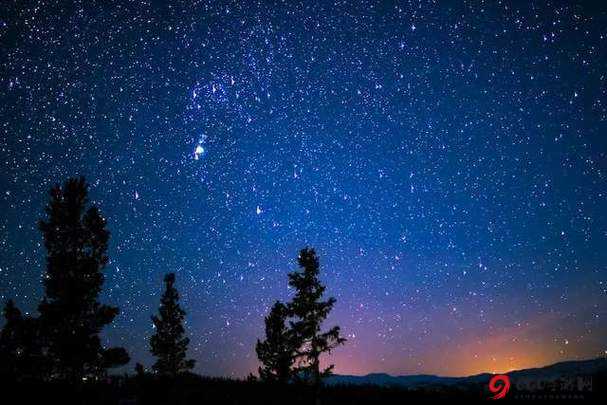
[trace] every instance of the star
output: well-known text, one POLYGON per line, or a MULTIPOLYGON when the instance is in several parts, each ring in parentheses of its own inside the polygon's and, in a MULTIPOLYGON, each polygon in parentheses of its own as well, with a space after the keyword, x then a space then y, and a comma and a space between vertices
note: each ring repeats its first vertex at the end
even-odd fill
POLYGON ((203 146, 199 144, 199 145, 196 146, 194 152, 194 158, 195 160, 199 160, 201 156, 205 153, 205 150, 203 146))

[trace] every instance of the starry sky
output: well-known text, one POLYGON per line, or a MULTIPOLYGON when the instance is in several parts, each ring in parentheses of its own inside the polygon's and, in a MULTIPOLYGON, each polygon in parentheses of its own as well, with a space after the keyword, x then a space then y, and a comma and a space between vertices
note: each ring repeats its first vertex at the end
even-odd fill
POLYGON ((147 340, 153 331, 150 316, 157 310, 164 272, 176 272, 197 372, 210 375, 243 377, 258 368, 253 344, 263 333, 263 319, 275 299, 288 300, 287 273, 295 269, 298 249, 310 244, 321 256, 322 278, 337 303, 326 325, 339 324, 349 342, 330 356, 338 373, 430 373, 456 375, 538 366, 562 360, 607 356, 607 6, 599 1, 229 1, 54 1, 7 0, 0 13, 0 300, 14 298, 22 309, 36 315, 45 254, 35 222, 42 216, 48 187, 71 176, 84 175, 90 183, 90 196, 106 217, 112 236, 102 300, 119 306, 122 312, 104 334, 104 343, 126 346, 134 360, 151 366, 147 340))

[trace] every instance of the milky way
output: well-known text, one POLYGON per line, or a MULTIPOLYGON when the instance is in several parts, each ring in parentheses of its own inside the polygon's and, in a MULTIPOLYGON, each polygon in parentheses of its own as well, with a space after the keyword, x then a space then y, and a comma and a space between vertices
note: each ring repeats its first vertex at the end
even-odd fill
POLYGON ((152 332, 151 315, 157 309, 163 273, 174 271, 188 317, 191 356, 198 360, 197 373, 242 376, 256 369, 254 341, 263 334, 263 318, 275 299, 289 299, 286 273, 294 269, 298 249, 313 245, 320 255, 327 292, 338 300, 329 322, 340 324, 349 342, 331 355, 338 373, 433 373, 453 375, 536 366, 560 360, 607 355, 607 179, 607 10, 590 2, 366 2, 299 2, 109 1, 55 2, 10 0, 0 16, 0 231, 0 299, 14 298, 19 306, 34 314, 41 295, 44 253, 36 222, 42 215, 48 187, 70 176, 85 175, 91 186, 91 197, 107 218, 112 237, 103 300, 119 306, 122 313, 104 333, 106 343, 125 345, 134 360, 151 364, 146 342, 152 332))

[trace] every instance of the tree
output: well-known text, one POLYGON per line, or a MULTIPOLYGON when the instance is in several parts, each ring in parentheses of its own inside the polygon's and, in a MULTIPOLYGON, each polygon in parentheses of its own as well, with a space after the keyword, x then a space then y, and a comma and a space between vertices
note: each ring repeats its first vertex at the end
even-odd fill
POLYGON ((145 375, 145 369, 143 365, 141 363, 137 362, 135 365, 135 370, 136 376, 138 379, 142 379, 145 375))
POLYGON ((39 228, 42 232, 47 253, 47 267, 44 281, 45 295, 39 307, 41 326, 48 342, 48 355, 51 367, 51 377, 76 382, 102 375, 106 369, 128 363, 128 355, 123 348, 105 349, 101 345, 99 334, 104 326, 110 324, 119 312, 118 308, 99 303, 98 298, 104 279, 103 271, 108 261, 107 250, 110 233, 106 228, 106 221, 95 206, 88 207, 88 187, 83 177, 67 179, 63 187, 56 185, 50 190, 50 201, 46 208, 47 218, 39 221, 39 228))
POLYGON ((0 373, 3 378, 10 376, 14 376, 18 375, 18 367, 19 357, 22 351, 21 347, 20 324, 23 318, 20 310, 17 308, 12 300, 8 300, 5 305, 3 312, 5 320, 5 325, 0 333, 0 373))
POLYGON ((185 312, 179 305, 179 295, 175 285, 175 273, 169 273, 164 277, 165 291, 161 299, 161 303, 159 309, 159 316, 152 316, 152 321, 157 332, 150 338, 151 352, 158 358, 152 368, 157 374, 165 376, 174 377, 180 374, 187 372, 193 368, 195 364, 195 360, 186 360, 187 347, 189 343, 189 339, 184 336, 185 331, 183 325, 183 321, 185 316, 185 312))
POLYGON ((319 279, 320 268, 319 260, 313 248, 305 248, 300 251, 298 262, 301 271, 296 271, 289 274, 289 285, 295 289, 295 296, 288 306, 290 314, 294 319, 290 323, 298 345, 297 356, 299 360, 298 375, 304 375, 315 388, 315 394, 318 402, 318 392, 321 382, 321 378, 330 374, 334 366, 330 366, 324 370, 320 370, 320 355, 329 352, 336 347, 345 343, 346 339, 340 336, 340 326, 335 326, 325 332, 321 332, 322 322, 326 319, 336 301, 334 297, 329 298, 325 301, 321 301, 325 290, 319 279))
POLYGON ((262 380, 272 382, 287 383, 292 377, 292 367, 295 360, 295 351, 297 348, 295 344, 295 337, 292 330, 286 325, 286 321, 289 314, 288 308, 283 303, 276 301, 271 310, 269 315, 265 318, 265 330, 266 338, 263 342, 258 340, 256 346, 256 353, 262 365, 259 369, 259 375, 262 380))
POLYGON ((0 334, 0 374, 2 379, 9 378, 17 380, 34 379, 38 379, 42 378, 45 365, 42 350, 43 346, 37 319, 30 317, 24 317, 12 300, 8 300, 4 308, 3 313, 5 320, 5 325, 0 334))

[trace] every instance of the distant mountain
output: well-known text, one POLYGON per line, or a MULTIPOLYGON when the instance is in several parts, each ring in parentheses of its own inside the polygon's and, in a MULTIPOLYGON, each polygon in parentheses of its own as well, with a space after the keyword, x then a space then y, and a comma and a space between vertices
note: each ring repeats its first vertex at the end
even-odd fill
MULTIPOLYGON (((493 374, 487 373, 464 377, 444 377, 432 375, 417 375, 397 376, 381 373, 375 373, 362 376, 348 375, 333 375, 325 379, 325 383, 329 385, 363 385, 392 386, 411 388, 419 388, 429 386, 446 386, 472 384, 486 384, 493 374)), ((512 379, 538 379, 546 380, 560 377, 596 374, 602 372, 607 374, 607 358, 600 358, 591 360, 562 362, 539 368, 526 369, 514 371, 507 373, 512 379)))

